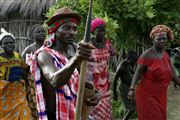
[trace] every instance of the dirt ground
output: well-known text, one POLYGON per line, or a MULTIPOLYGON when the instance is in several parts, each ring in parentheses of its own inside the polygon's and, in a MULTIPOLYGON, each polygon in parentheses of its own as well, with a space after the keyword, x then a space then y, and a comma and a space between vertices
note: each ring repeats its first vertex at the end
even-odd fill
POLYGON ((168 120, 180 120, 180 88, 176 89, 174 88, 173 83, 171 83, 168 90, 168 95, 167 110, 167 116, 168 120))

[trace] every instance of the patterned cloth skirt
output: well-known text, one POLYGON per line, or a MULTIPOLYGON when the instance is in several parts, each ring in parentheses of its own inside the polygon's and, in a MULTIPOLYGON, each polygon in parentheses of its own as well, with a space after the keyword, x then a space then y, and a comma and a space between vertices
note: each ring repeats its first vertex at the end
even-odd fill
POLYGON ((97 105, 91 110, 88 120, 113 120, 113 116, 112 113, 113 115, 112 102, 112 94, 109 90, 109 92, 106 92, 102 97, 102 98, 98 104, 99 105, 97 105))
POLYGON ((1 113, 0 116, 0 120, 32 120, 31 116, 31 112, 29 106, 27 102, 25 89, 23 84, 25 83, 22 81, 17 81, 11 82, 0 80, 0 98, 0 109, 1 113))

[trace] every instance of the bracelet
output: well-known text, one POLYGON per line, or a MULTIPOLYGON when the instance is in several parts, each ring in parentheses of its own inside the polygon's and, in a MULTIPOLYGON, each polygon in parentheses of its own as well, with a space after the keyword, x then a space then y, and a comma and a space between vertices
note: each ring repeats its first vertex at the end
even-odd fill
POLYGON ((135 88, 129 88, 129 91, 135 91, 135 88))

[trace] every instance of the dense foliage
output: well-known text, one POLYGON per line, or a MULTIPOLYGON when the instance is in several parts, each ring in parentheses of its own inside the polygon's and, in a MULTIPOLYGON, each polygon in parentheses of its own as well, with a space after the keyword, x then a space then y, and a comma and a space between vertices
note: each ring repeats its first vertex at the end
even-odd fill
MULTIPOLYGON (((131 48, 135 48, 138 46, 140 46, 144 48, 148 47, 149 42, 149 33, 151 29, 154 25, 161 24, 165 24, 169 26, 173 29, 175 35, 176 41, 174 42, 177 42, 180 38, 180 2, 179 0, 173 0, 169 1, 165 0, 93 0, 93 17, 100 17, 104 19, 107 23, 107 36, 113 40, 116 45, 117 48, 122 48, 122 47, 126 49, 131 48)), ((80 27, 80 32, 78 39, 82 39, 88 8, 88 4, 89 4, 87 0, 58 0, 56 5, 52 7, 48 13, 47 14, 48 18, 52 16, 55 10, 63 6, 67 6, 71 8, 82 15, 83 17, 82 23, 80 27)))

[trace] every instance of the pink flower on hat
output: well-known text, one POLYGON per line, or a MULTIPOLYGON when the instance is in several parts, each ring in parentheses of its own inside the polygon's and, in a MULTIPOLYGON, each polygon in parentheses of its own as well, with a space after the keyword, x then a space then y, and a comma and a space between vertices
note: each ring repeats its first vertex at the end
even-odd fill
POLYGON ((91 32, 95 32, 93 31, 99 26, 103 24, 104 25, 105 25, 105 21, 99 18, 95 18, 97 19, 92 20, 91 25, 91 32))

